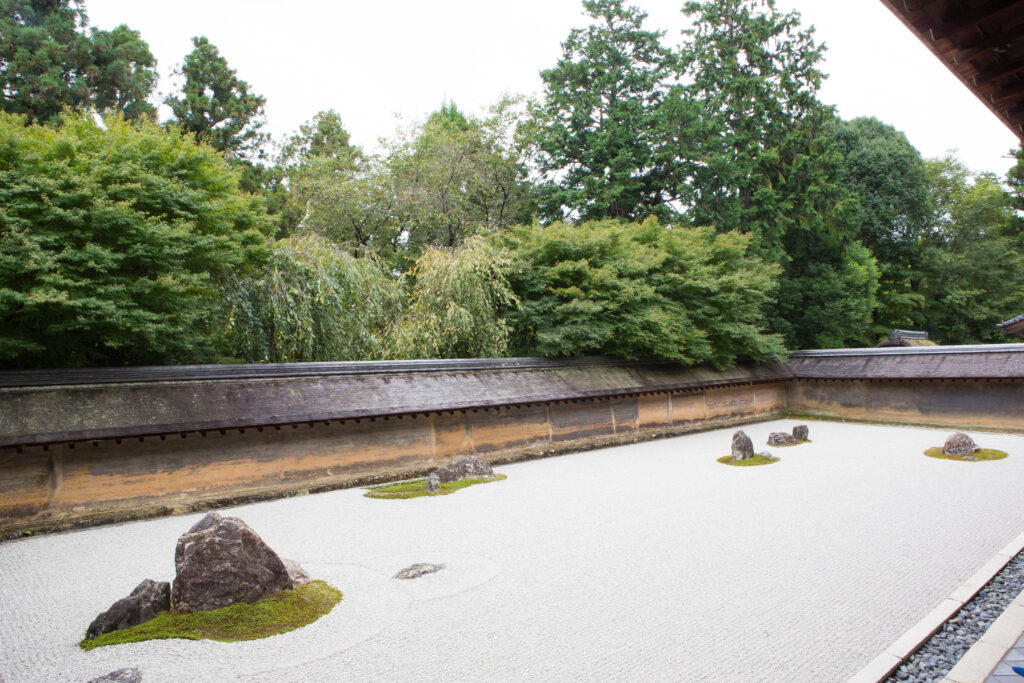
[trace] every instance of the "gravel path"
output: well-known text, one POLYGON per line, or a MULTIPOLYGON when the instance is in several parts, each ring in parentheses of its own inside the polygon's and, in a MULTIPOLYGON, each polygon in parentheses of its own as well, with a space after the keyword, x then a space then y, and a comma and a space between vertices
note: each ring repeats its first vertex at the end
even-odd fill
MULTIPOLYGON (((499 467, 508 479, 437 498, 390 501, 366 499, 355 489, 233 508, 274 548, 340 588, 346 596, 329 616, 299 631, 249 643, 155 641, 82 651, 75 646, 89 621, 144 578, 171 579, 175 539, 200 516, 187 515, 21 540, 0 545, 0 679, 7 681, 83 681, 125 667, 139 667, 146 681, 460 680, 599 680, 833 681, 846 679, 883 650, 1024 529, 1018 482, 1024 481, 1024 436, 976 433, 980 445, 1007 450, 1011 457, 1000 462, 962 463, 924 457, 925 448, 943 443, 947 430, 810 422, 812 444, 773 450, 782 462, 760 468, 732 468, 714 462, 730 448, 730 429, 499 467), (416 561, 443 563, 447 569, 413 581, 392 580, 394 572, 416 561)), ((773 421, 745 427, 760 451, 770 431, 789 431, 794 421, 773 421)))

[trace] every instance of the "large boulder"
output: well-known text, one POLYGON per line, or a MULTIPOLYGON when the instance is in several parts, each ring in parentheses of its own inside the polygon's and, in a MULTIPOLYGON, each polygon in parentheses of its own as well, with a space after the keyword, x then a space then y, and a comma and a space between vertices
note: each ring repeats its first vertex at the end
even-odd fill
POLYGON ((212 511, 178 539, 175 554, 176 576, 173 583, 172 596, 175 611, 190 612, 215 609, 239 602, 253 603, 269 594, 294 587, 293 581, 282 559, 241 519, 222 516, 212 511))
POLYGON ((433 473, 441 483, 449 483, 469 478, 493 477, 494 473, 490 465, 481 459, 472 456, 468 456, 459 459, 448 465, 438 469, 433 473))
POLYGON ((768 445, 773 446, 782 446, 795 444, 799 441, 795 436, 787 433, 774 432, 770 434, 768 441, 768 445))
POLYGON ((170 584, 166 582, 156 582, 146 578, 126 597, 118 600, 106 611, 97 616, 89 626, 86 633, 86 638, 92 638, 110 632, 131 627, 148 621, 156 617, 160 611, 170 611, 170 584))
POLYGON ((798 441, 805 441, 809 440, 809 429, 807 425, 798 425, 793 427, 792 433, 794 438, 798 441))
POLYGON ((963 456, 972 454, 980 449, 970 436, 961 432, 956 432, 948 437, 943 447, 943 454, 948 455, 952 455, 963 456))
POLYGON ((732 441, 731 452, 733 460, 744 460, 754 457, 754 451, 753 444, 749 436, 741 430, 733 434, 732 441))

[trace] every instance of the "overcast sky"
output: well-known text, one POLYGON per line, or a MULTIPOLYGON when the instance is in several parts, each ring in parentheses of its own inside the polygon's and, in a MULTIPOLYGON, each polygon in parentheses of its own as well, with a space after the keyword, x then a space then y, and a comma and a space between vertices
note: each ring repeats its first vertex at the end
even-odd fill
MULTIPOLYGON (((572 27, 586 24, 580 0, 431 0, 177 0, 173 4, 120 0, 85 0, 91 25, 109 29, 123 22, 140 31, 159 62, 161 93, 172 89, 171 72, 191 49, 191 36, 206 35, 254 90, 267 98, 267 128, 278 140, 322 109, 338 110, 355 143, 372 148, 377 138, 394 134, 397 114, 407 121, 420 120, 447 99, 470 113, 480 113, 506 93, 539 94, 539 70, 553 66, 560 54, 560 44, 572 27)), ((877 0, 778 0, 779 8, 801 11, 804 25, 814 25, 828 48, 824 70, 829 76, 819 95, 824 102, 836 105, 842 117, 874 116, 902 130, 926 158, 955 148, 972 169, 1004 175, 1013 162, 1006 155, 1017 143, 1016 137, 981 103, 877 0)), ((649 14, 647 26, 665 31, 674 45, 685 22, 679 10, 684 0, 633 0, 649 14)))

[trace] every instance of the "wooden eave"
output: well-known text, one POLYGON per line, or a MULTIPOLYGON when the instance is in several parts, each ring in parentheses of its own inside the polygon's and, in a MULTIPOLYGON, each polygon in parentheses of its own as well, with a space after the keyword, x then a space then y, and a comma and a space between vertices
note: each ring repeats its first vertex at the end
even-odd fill
POLYGON ((1024 0, 881 0, 976 96, 1020 138, 1024 141, 1024 0))

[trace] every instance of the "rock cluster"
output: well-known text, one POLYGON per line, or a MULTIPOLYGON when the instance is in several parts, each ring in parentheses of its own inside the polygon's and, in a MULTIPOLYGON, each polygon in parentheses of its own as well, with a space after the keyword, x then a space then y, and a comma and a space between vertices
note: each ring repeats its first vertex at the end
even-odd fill
POLYGON ((731 454, 733 460, 744 460, 754 457, 754 451, 752 442, 749 436, 741 430, 734 433, 732 439, 731 454))
POLYGON ((768 441, 768 445, 777 446, 793 445, 809 439, 809 430, 807 425, 798 425, 793 428, 792 434, 778 432, 774 432, 770 434, 768 441))
POLYGON ((280 558, 243 520, 210 512, 178 539, 175 554, 176 575, 173 584, 146 579, 136 587, 128 597, 119 600, 90 624, 85 637, 92 638, 105 633, 130 627, 151 620, 161 611, 190 612, 220 608, 239 602, 252 603, 274 592, 308 584, 311 578, 297 562, 280 558))
POLYGON ((106 633, 140 624, 155 618, 159 612, 170 610, 170 582, 156 582, 146 578, 127 597, 119 599, 107 610, 96 617, 87 629, 86 638, 92 638, 106 633))
POLYGON ((962 432, 955 432, 946 439, 942 451, 946 455, 969 456, 980 449, 970 436, 962 432))
POLYGON ((429 492, 439 491, 442 483, 449 483, 468 478, 494 477, 494 472, 490 465, 481 459, 473 456, 468 456, 459 459, 443 467, 439 468, 425 478, 425 489, 429 492))
POLYGON ((294 587, 293 581, 281 558, 242 520, 234 517, 224 517, 214 512, 210 512, 178 539, 175 554, 176 576, 173 583, 172 597, 175 610, 185 613, 224 607, 237 602, 253 603, 269 594, 294 587))

